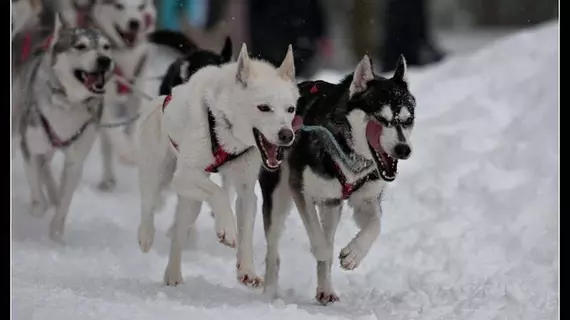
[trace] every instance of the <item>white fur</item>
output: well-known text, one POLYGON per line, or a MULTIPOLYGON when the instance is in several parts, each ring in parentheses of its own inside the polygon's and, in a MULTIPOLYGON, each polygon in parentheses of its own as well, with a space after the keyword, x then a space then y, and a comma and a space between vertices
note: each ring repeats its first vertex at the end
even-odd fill
POLYGON ((404 122, 408 120, 411 116, 411 114, 408 108, 404 107, 402 107, 398 115, 400 121, 404 122))
POLYGON ((189 226, 197 217, 202 202, 207 202, 214 213, 216 235, 221 242, 230 247, 237 246, 238 271, 236 276, 245 284, 258 287, 263 281, 254 274, 252 238, 257 204, 254 189, 262 158, 256 148, 220 168, 223 180, 231 183, 237 192, 236 209, 238 227, 237 232, 234 217, 226 190, 211 180, 205 168, 214 161, 211 150, 207 113, 208 107, 216 119, 216 132, 220 143, 227 152, 234 153, 256 145, 253 136, 253 127, 259 129, 269 141, 276 142, 278 129, 284 128, 291 129, 294 114, 285 112, 288 106, 295 105, 298 95, 298 91, 293 79, 294 75, 293 57, 290 49, 280 68, 276 69, 267 63, 249 58, 245 44, 237 61, 218 67, 214 66, 202 68, 186 83, 173 89, 171 101, 163 114, 161 110, 164 97, 155 99, 140 120, 137 137, 141 145, 137 153, 142 204, 141 222, 139 226, 139 244, 144 253, 150 249, 154 232, 153 212, 160 187, 160 176, 170 157, 177 163, 172 183, 179 199, 176 215, 172 230, 170 256, 164 279, 166 285, 175 285, 183 282, 180 268, 182 244, 189 226), (257 109, 258 104, 270 105, 274 112, 262 112, 257 109), (173 150, 169 137, 179 145, 179 153, 173 150))
POLYGON ((391 122, 393 119, 393 114, 389 105, 385 105, 382 107, 381 114, 381 115, 386 121, 391 122))
MULTIPOLYGON (((96 26, 113 41, 116 47, 113 51, 113 59, 121 71, 124 79, 134 80, 133 89, 130 94, 118 94, 117 90, 108 90, 105 99, 106 108, 103 117, 103 123, 115 123, 125 120, 117 117, 116 112, 117 105, 124 105, 130 116, 134 116, 140 109, 142 99, 135 91, 145 92, 144 79, 146 75, 148 62, 151 57, 148 57, 139 74, 135 76, 136 68, 149 51, 149 44, 146 36, 155 30, 156 10, 152 0, 96 0, 91 14, 96 26), (126 31, 130 20, 138 21, 140 25, 136 38, 135 46, 130 47, 126 45, 117 32, 115 26, 126 31), (149 16, 153 22, 147 29, 145 25, 145 16, 149 16)), ((125 133, 123 127, 103 129, 101 137, 101 146, 103 166, 102 178, 98 188, 102 190, 111 190, 115 185, 115 175, 113 165, 113 150, 117 150, 119 159, 124 164, 131 165, 135 164, 135 144, 132 136, 125 133)))
POLYGON ((116 26, 122 31, 128 30, 130 21, 138 21, 140 25, 139 31, 136 37, 136 43, 146 43, 145 35, 155 30, 154 24, 149 28, 145 30, 144 19, 145 14, 150 14, 153 20, 156 19, 156 10, 152 0, 96 0, 92 15, 98 27, 107 35, 111 38, 111 40, 122 48, 127 47, 116 30, 116 26))

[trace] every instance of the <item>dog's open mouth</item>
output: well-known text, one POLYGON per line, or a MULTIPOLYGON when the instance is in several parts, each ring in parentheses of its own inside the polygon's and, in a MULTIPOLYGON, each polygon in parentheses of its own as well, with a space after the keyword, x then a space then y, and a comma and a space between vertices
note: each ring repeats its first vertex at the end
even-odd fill
POLYGON ((121 38, 125 44, 126 46, 131 47, 135 45, 137 40, 137 35, 138 31, 122 31, 121 28, 116 25, 115 24, 115 29, 117 33, 121 38))
POLYGON ((82 83, 87 89, 94 93, 101 94, 105 93, 106 72, 102 71, 90 72, 86 72, 86 71, 78 69, 74 71, 74 75, 78 81, 82 83))
POLYGON ((382 179, 386 181, 392 181, 396 178, 397 172, 397 168, 398 160, 389 155, 382 147, 380 143, 380 138, 382 131, 382 125, 375 120, 370 120, 366 127, 366 134, 370 150, 371 150, 374 160, 376 163, 382 179))
POLYGON ((256 143, 261 155, 263 165, 266 169, 270 171, 274 171, 278 169, 283 159, 283 148, 269 142, 260 131, 254 128, 253 133, 256 143))

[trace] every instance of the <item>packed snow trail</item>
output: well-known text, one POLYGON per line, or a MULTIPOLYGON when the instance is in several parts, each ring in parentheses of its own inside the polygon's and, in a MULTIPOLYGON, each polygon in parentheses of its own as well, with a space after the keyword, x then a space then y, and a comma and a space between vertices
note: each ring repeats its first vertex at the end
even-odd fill
MULTIPOLYGON (((173 215, 175 198, 170 196, 164 209, 157 217, 156 242, 150 253, 142 255, 135 240, 140 208, 134 168, 118 167, 118 186, 112 194, 100 193, 95 187, 100 176, 99 145, 95 146, 86 164, 82 182, 72 203, 63 246, 51 242, 47 237, 48 218, 34 219, 28 213, 28 192, 20 153, 13 158, 13 209, 12 286, 14 319, 229 319, 377 319, 532 319, 555 319, 557 310, 558 266, 558 25, 557 21, 509 36, 471 54, 452 58, 437 66, 411 71, 408 79, 418 102, 411 160, 400 162, 400 175, 385 193, 382 233, 361 266, 353 272, 342 271, 335 259, 333 269, 333 284, 342 301, 324 308, 314 301, 316 282, 315 262, 309 251, 308 239, 296 211, 290 215, 281 244, 281 282, 283 299, 270 303, 260 293, 238 285, 235 273, 235 252, 217 243, 208 209, 204 209, 197 223, 199 242, 184 252, 182 270, 186 283, 174 288, 162 286, 162 277, 167 261, 169 239, 165 236, 173 215)), ((354 236, 356 229, 346 208, 336 239, 335 254, 354 236)), ((265 249, 260 212, 257 216, 254 243, 257 272, 262 273, 265 249)), ((323 72, 320 77, 336 82, 343 75, 323 72)), ((62 157, 58 155, 54 163, 60 170, 62 157)), ((165 68, 164 63, 156 68, 157 74, 165 68)), ((148 93, 156 91, 154 83, 148 93)))

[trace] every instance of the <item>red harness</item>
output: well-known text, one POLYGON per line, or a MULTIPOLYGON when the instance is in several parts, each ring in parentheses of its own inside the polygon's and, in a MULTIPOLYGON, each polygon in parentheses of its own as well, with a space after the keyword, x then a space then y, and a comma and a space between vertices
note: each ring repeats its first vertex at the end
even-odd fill
MULTIPOLYGON (((214 162, 206 167, 204 170, 211 173, 217 173, 219 168, 225 164, 238 158, 253 148, 253 147, 246 148, 246 149, 238 153, 229 153, 222 148, 219 144, 217 137, 214 131, 215 123, 215 119, 208 109, 208 117, 213 157, 214 155, 214 162)), ((171 100, 171 95, 167 95, 163 102, 162 109, 163 113, 171 100)), ((169 135, 169 139, 174 148, 179 152, 179 146, 169 135)))

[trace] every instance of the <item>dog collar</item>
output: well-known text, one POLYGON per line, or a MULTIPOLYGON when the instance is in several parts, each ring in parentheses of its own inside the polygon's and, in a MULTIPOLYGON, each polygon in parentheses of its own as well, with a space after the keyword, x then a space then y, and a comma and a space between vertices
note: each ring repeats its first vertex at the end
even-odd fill
MULTIPOLYGON (((207 166, 204 170, 211 173, 217 173, 219 168, 225 164, 234 160, 245 154, 253 148, 253 146, 248 147, 244 150, 237 153, 229 153, 220 146, 215 130, 216 120, 208 107, 208 118, 209 130, 211 142, 212 153, 214 157, 214 162, 207 166)), ((162 107, 163 112, 171 100, 172 96, 171 95, 167 95, 164 100, 162 107)), ((169 135, 169 139, 173 147, 178 151, 179 151, 178 145, 169 135)))

